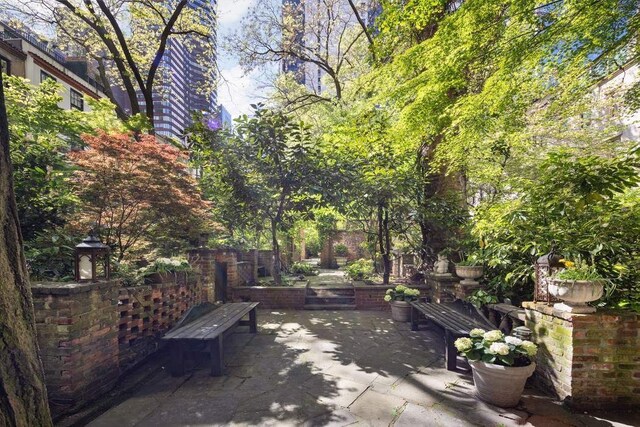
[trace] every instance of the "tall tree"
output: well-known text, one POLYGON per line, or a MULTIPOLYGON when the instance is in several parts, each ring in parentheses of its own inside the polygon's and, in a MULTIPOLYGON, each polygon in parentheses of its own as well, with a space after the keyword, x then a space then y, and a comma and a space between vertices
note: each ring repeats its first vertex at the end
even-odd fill
MULTIPOLYGON (((171 2, 160 2, 149 0, 124 1, 114 0, 28 0, 17 2, 10 0, 0 0, 0 8, 27 22, 53 26, 58 35, 58 42, 69 50, 88 55, 98 64, 98 75, 106 94, 117 107, 118 116, 123 119, 130 115, 143 114, 153 126, 154 120, 153 92, 158 80, 163 75, 170 77, 163 69, 162 57, 171 46, 170 41, 176 41, 184 46, 173 45, 173 49, 198 48, 203 66, 210 67, 215 44, 214 23, 209 21, 204 8, 186 0, 171 2), (113 88, 123 89, 130 105, 121 105, 113 88)), ((212 90, 212 81, 200 82, 202 91, 212 90)))
MULTIPOLYGON (((255 219, 266 222, 270 234, 273 253, 273 278, 276 283, 281 284, 281 245, 279 239, 280 233, 291 228, 296 218, 296 213, 308 211, 315 202, 313 195, 321 185, 322 178, 317 148, 312 142, 307 127, 282 113, 257 106, 252 117, 244 116, 238 119, 234 134, 221 139, 216 133, 209 132, 205 127, 200 129, 199 134, 194 134, 194 149, 203 171, 203 184, 211 187, 206 190, 213 200, 217 200, 216 194, 220 194, 223 201, 229 201, 236 210, 240 207, 255 219)), ((237 219, 242 219, 243 215, 237 215, 237 219)))
POLYGON ((47 399, 43 368, 39 355, 32 298, 23 250, 17 209, 13 187, 12 169, 9 146, 9 133, 1 72, 0 74, 0 314, 0 424, 9 426, 52 425, 47 399))

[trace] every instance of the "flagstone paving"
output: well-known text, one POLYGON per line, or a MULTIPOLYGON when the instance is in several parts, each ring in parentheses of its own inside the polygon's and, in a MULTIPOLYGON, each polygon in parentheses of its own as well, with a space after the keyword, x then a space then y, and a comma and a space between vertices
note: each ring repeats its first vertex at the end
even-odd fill
POLYGON ((475 399, 471 376, 466 373, 450 372, 444 369, 442 335, 437 331, 412 332, 407 323, 393 323, 387 313, 350 311, 294 311, 260 310, 258 316, 260 332, 256 335, 240 332, 231 335, 225 348, 226 360, 225 376, 211 378, 205 363, 196 364, 185 377, 173 378, 165 371, 158 373, 130 398, 106 412, 88 425, 95 427, 214 425, 239 425, 282 426, 293 425, 326 426, 364 425, 371 426, 510 426, 515 425, 546 426, 585 426, 640 425, 640 420, 629 413, 613 413, 617 422, 584 414, 573 414, 558 403, 528 388, 519 407, 507 410, 494 407, 475 399))

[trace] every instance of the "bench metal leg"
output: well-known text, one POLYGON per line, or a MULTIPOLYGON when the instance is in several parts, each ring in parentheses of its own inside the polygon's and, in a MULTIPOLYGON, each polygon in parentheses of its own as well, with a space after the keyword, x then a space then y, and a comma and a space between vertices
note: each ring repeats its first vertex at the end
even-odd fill
POLYGON ((257 315, 256 310, 254 307, 249 313, 249 320, 250 332, 253 333, 257 333, 257 315))
POLYGON ((447 370, 452 371, 457 371, 457 350, 454 345, 455 337, 449 331, 445 331, 445 357, 447 370))
POLYGON ((224 363, 223 352, 223 336, 219 336, 209 342, 209 347, 211 358, 211 376, 222 376, 223 372, 224 363))
POLYGON ((178 340, 173 340, 170 347, 170 352, 171 358, 169 366, 169 369, 172 376, 176 377, 184 375, 184 358, 183 343, 178 340))
POLYGON ((419 329, 419 317, 420 313, 418 311, 415 307, 411 307, 411 330, 414 331, 418 331, 419 329))

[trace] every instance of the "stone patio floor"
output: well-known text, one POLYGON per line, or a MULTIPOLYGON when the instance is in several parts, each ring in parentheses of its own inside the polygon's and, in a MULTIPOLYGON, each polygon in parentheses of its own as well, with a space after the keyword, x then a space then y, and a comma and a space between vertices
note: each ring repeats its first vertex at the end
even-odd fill
POLYGON ((507 410, 494 407, 476 399, 470 374, 447 371, 444 367, 442 335, 438 330, 411 332, 408 323, 393 323, 387 313, 356 311, 292 311, 262 310, 258 312, 259 332, 256 336, 245 332, 240 328, 226 342, 226 371, 223 377, 211 377, 205 360, 183 377, 173 378, 164 370, 155 375, 128 399, 104 413, 88 425, 95 427, 214 425, 236 425, 285 426, 289 425, 456 426, 585 426, 640 425, 638 414, 621 412, 600 414, 573 414, 558 403, 533 390, 526 389, 519 407, 507 410))

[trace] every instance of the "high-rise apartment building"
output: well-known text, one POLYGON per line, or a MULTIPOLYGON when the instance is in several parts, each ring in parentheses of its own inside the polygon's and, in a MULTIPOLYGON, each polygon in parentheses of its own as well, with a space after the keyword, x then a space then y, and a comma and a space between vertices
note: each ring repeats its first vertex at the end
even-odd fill
POLYGON ((212 40, 203 40, 197 36, 187 35, 182 38, 169 38, 168 48, 162 59, 161 76, 154 90, 154 121, 157 134, 167 137, 182 140, 185 129, 192 124, 193 114, 197 112, 205 116, 215 114, 217 101, 216 91, 210 87, 214 79, 216 57, 215 50, 216 24, 216 14, 217 0, 194 0, 188 3, 190 8, 199 9, 199 14, 203 20, 202 24, 210 28, 212 40))

